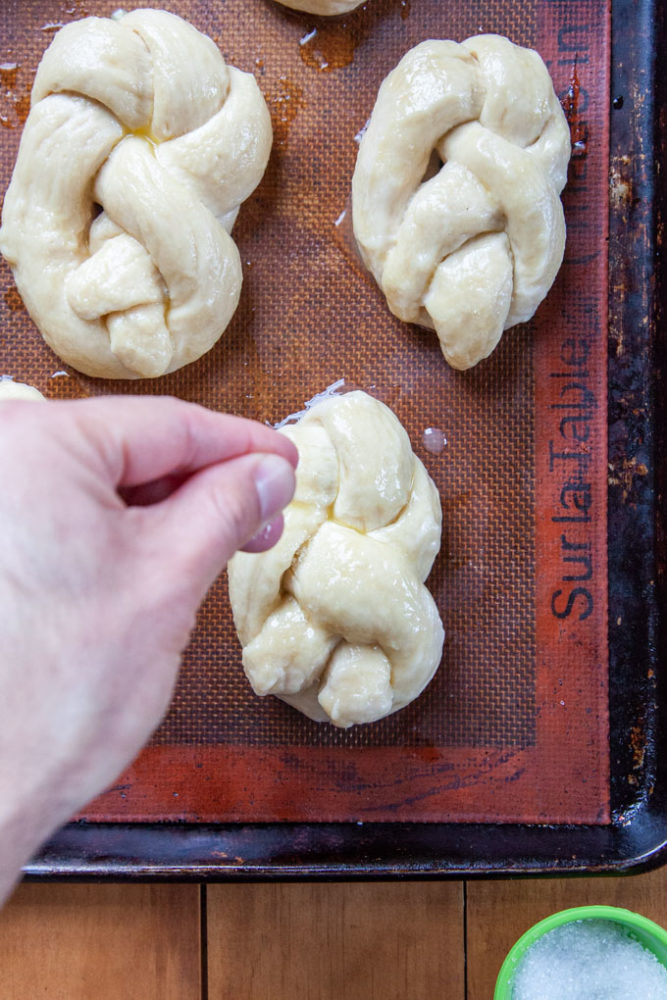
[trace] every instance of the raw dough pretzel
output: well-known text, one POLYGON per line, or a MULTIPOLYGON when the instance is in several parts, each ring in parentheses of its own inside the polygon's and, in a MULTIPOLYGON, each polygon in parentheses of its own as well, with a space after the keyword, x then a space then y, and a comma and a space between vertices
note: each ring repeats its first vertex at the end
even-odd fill
POLYGON ((343 14, 348 12, 356 8, 362 4, 365 0, 277 0, 281 5, 297 10, 317 15, 332 16, 343 14))
POLYGON ((46 399, 39 390, 28 384, 14 381, 13 378, 6 376, 0 376, 0 402, 12 400, 39 401, 43 401, 46 399))
POLYGON ((243 667, 257 695, 275 694, 317 721, 329 720, 339 727, 374 721, 400 709, 419 695, 440 664, 444 633, 436 605, 424 584, 440 545, 441 511, 438 493, 425 468, 412 451, 408 436, 394 414, 384 404, 357 390, 319 402, 295 425, 282 429, 300 449, 296 494, 286 511, 284 532, 276 547, 262 554, 239 553, 229 562, 229 591, 236 626, 243 648, 243 667))
POLYGON ((138 10, 111 19, 92 17, 67 25, 58 32, 39 65, 32 92, 32 107, 25 127, 12 180, 5 199, 0 248, 13 268, 18 289, 44 338, 61 358, 88 375, 112 378, 156 377, 196 360, 216 343, 237 307, 242 278, 239 254, 230 234, 240 204, 261 180, 273 140, 268 109, 253 76, 226 65, 215 43, 177 16, 159 10, 138 10))
POLYGON ((390 310, 402 320, 436 329, 445 358, 454 368, 467 369, 492 352, 504 330, 531 317, 553 283, 563 258, 566 228, 559 195, 565 183, 570 150, 569 129, 545 65, 536 52, 515 45, 499 35, 482 35, 458 44, 451 41, 425 41, 408 52, 381 85, 368 128, 361 141, 353 179, 353 225, 362 257, 386 296, 390 310))

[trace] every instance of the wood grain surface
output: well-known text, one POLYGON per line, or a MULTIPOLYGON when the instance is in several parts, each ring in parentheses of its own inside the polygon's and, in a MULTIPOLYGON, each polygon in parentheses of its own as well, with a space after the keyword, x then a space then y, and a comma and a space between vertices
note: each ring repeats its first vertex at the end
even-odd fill
POLYGON ((449 1000, 464 1000, 463 885, 451 883, 240 885, 211 886, 208 890, 208 996, 217 1000, 355 1000, 378 997, 384 1000, 405 1000, 412 997, 445 997, 449 1000))
POLYGON ((200 926, 200 894, 198 886, 166 885, 56 885, 21 885, 0 915, 0 997, 4 1000, 26 1000, 39 997, 45 1000, 105 1000, 199 1000, 201 995, 200 926))
POLYGON ((35 884, 21 886, 0 915, 0 1000, 159 1000, 427 1000, 492 1000, 496 975, 511 944, 535 921, 566 907, 599 903, 628 907, 667 927, 667 867, 650 874, 621 877, 514 879, 462 882, 320 884, 240 884, 200 886, 79 885, 35 884), (204 901, 206 936, 200 935, 200 902, 204 901))

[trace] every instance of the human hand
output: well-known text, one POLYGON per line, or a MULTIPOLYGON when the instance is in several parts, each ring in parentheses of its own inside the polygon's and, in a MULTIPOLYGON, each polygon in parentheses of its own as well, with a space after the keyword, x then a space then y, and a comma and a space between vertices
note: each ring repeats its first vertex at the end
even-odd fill
POLYGON ((282 523, 279 512, 292 496, 297 455, 289 439, 264 426, 170 398, 108 397, 72 402, 5 402, 0 407, 0 523, 3 541, 0 558, 0 902, 25 862, 51 832, 117 777, 159 723, 170 699, 182 654, 206 591, 237 547, 260 551, 278 539, 282 523))

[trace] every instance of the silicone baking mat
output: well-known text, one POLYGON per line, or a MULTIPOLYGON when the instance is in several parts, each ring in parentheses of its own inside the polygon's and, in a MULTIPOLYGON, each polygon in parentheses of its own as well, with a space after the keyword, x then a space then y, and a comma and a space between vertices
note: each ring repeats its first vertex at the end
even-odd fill
MULTIPOLYGON (((256 699, 244 678, 222 573, 201 611, 169 713, 149 746, 121 779, 84 812, 88 819, 130 822, 177 820, 216 822, 369 820, 606 823, 609 818, 606 592, 606 359, 609 4, 587 0, 461 2, 433 0, 371 0, 354 13, 331 21, 289 11, 269 0, 183 1, 164 5, 213 37, 230 63, 255 74, 271 109, 275 143, 265 178, 242 209, 234 231, 245 269, 240 308, 219 344, 200 362, 156 382, 106 383, 70 371, 46 348, 25 311, 4 261, 0 270, 0 372, 34 383, 49 397, 78 397, 106 392, 168 393, 272 423, 302 408, 305 401, 339 379, 376 395, 395 410, 441 493, 444 519, 443 546, 429 581, 447 631, 442 665, 429 688, 413 705, 377 724, 341 731, 309 721, 276 699, 256 699), (568 229, 566 257, 555 286, 531 323, 506 333, 495 354, 468 373, 453 372, 443 361, 434 334, 396 321, 357 259, 351 235, 349 193, 359 134, 370 114, 379 84, 407 49, 428 37, 462 39, 481 32, 497 32, 539 50, 549 67, 572 128, 573 154, 564 200, 568 229), (426 449, 429 427, 441 431, 446 443, 437 453, 426 449)), ((59 25, 90 14, 110 15, 118 3, 5 2, 0 12, 1 191, 9 182, 36 64, 59 25)))

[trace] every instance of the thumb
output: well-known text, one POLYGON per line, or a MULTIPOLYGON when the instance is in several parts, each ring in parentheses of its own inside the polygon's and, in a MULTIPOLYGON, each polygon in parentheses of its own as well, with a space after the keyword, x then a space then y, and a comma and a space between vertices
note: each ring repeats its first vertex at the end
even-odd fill
MULTIPOLYGON (((154 552, 159 552, 165 571, 186 573, 192 583, 198 582, 205 592, 233 554, 257 535, 266 526, 275 522, 280 512, 292 500, 295 484, 294 468, 287 459, 272 453, 254 453, 240 456, 209 466, 191 475, 167 498, 149 507, 133 508, 135 514, 143 518, 142 536, 154 552)), ((274 527, 266 533, 267 545, 277 541, 280 532, 274 527)))

